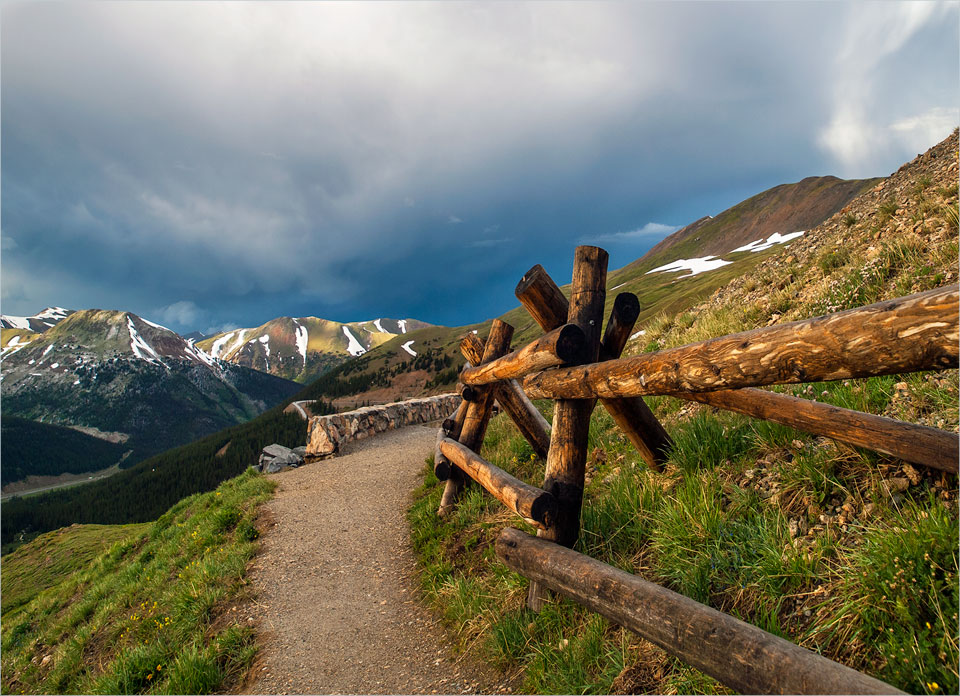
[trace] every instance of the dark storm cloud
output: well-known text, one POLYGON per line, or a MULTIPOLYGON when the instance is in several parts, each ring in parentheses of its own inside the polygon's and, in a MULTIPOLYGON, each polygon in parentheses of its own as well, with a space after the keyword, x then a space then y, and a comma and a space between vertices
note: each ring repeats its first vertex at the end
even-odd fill
POLYGON ((573 247, 583 239, 610 245, 613 268, 636 258, 672 228, 720 210, 770 186, 814 174, 883 175, 947 134, 957 120, 957 4, 630 4, 44 3, 2 7, 3 312, 30 314, 45 305, 118 307, 157 317, 179 329, 256 324, 281 314, 313 314, 341 320, 400 315, 453 324, 478 321, 511 307, 512 287, 529 265, 542 262, 562 283, 569 275, 573 247))

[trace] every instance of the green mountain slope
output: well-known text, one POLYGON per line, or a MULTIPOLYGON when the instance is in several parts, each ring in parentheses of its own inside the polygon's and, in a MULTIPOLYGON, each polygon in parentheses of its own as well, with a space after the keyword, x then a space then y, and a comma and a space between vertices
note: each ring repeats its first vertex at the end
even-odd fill
POLYGON ((295 383, 232 364, 215 361, 193 347, 175 333, 128 312, 85 310, 75 312, 22 347, 18 346, 3 357, 2 406, 4 416, 11 415, 55 424, 87 426, 131 436, 126 447, 134 452, 123 464, 128 466, 145 457, 252 418, 297 390, 295 383))
POLYGON ((55 476, 65 473, 81 473, 100 470, 119 463, 127 449, 124 445, 88 435, 69 428, 36 422, 12 416, 3 416, 0 437, 0 458, 2 462, 0 469, 0 485, 24 479, 28 476, 55 476))

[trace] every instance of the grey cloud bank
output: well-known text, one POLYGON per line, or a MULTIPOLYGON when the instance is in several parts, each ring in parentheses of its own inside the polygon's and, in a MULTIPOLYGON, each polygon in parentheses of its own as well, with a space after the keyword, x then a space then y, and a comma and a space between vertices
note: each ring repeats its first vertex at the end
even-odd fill
POLYGON ((944 137, 958 122, 958 3, 611 3, 556 4, 404 3, 87 3, 6 4, 0 8, 0 84, 2 99, 2 311, 29 315, 46 305, 131 309, 181 330, 257 324, 284 313, 351 320, 373 316, 412 316, 447 325, 475 322, 510 308, 513 284, 530 265, 540 262, 561 281, 569 276, 573 247, 584 239, 610 245, 612 268, 631 261, 673 229, 777 184, 823 173, 851 177, 883 175, 944 137))

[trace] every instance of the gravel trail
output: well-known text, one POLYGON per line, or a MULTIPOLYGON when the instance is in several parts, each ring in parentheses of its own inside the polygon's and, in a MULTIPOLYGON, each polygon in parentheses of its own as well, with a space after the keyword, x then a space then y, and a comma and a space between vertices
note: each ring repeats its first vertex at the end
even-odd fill
POLYGON ((262 649, 252 677, 244 689, 246 693, 490 693, 508 690, 507 682, 492 668, 452 654, 443 628, 418 597, 413 556, 405 515, 411 492, 419 483, 419 473, 436 440, 434 427, 411 426, 357 442, 343 455, 273 475, 280 484, 274 499, 265 505, 263 543, 250 573, 257 598, 252 613, 262 638, 262 649))

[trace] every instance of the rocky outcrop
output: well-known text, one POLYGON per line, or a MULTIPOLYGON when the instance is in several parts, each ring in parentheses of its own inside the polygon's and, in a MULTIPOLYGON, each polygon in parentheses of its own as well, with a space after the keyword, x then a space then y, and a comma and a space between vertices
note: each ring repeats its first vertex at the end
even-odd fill
POLYGON ((297 467, 303 464, 305 460, 306 451, 306 447, 299 447, 291 449, 279 444, 272 444, 263 448, 256 468, 260 471, 267 473, 275 473, 286 467, 297 467))
POLYGON ((418 399, 414 399, 377 406, 371 406, 340 414, 310 417, 308 424, 307 456, 325 456, 336 454, 346 442, 362 439, 381 432, 406 426, 444 419, 454 413, 462 400, 458 394, 448 394, 418 399))

